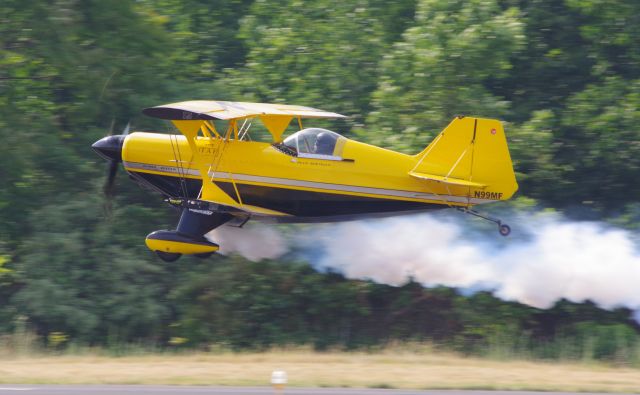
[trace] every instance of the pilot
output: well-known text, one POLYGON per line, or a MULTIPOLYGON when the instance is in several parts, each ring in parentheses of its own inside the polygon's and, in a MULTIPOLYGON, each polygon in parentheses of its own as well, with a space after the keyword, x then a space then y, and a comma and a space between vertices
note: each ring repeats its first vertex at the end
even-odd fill
POLYGON ((322 155, 333 155, 333 150, 335 146, 336 140, 335 136, 328 132, 320 132, 317 136, 314 146, 314 153, 322 155))

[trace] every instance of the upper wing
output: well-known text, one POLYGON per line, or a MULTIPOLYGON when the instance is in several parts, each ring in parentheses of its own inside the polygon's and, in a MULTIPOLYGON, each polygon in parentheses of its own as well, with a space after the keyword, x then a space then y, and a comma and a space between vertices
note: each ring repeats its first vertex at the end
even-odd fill
POLYGON ((162 119, 175 120, 212 120, 216 119, 223 120, 241 119, 249 117, 260 116, 287 116, 305 118, 345 118, 345 116, 337 113, 325 111, 314 108, 302 106, 281 104, 259 103, 216 101, 195 100, 197 101, 186 101, 147 108, 142 111, 146 115, 162 119))

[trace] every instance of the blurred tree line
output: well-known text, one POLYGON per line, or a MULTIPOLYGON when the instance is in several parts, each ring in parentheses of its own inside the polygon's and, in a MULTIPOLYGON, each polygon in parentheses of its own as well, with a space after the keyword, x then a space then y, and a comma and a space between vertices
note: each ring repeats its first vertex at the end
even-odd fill
POLYGON ((101 188, 105 165, 89 148, 94 140, 131 122, 136 129, 166 130, 166 125, 140 115, 141 108, 185 99, 215 99, 296 103, 344 113, 351 118, 331 125, 343 134, 410 153, 421 150, 457 113, 504 119, 522 194, 540 205, 594 218, 614 218, 619 226, 638 227, 640 212, 640 120, 640 3, 632 0, 472 0, 468 1, 406 0, 395 1, 205 0, 3 0, 0 4, 0 139, 0 267, 0 333, 11 334, 26 324, 45 341, 58 332, 70 342, 105 346, 127 342, 164 345, 182 343, 193 348, 217 342, 238 348, 291 344, 313 344, 317 347, 373 347, 397 340, 429 340, 466 352, 481 352, 502 346, 543 357, 631 358, 623 353, 640 348, 640 329, 626 309, 606 312, 589 303, 577 304, 561 301, 546 312, 497 299, 487 292, 466 297, 449 288, 425 289, 412 281, 400 288, 345 279, 338 273, 319 273, 303 262, 252 262, 236 257, 168 265, 155 259, 144 247, 142 237, 154 229, 172 227, 177 215, 121 175, 112 216, 105 217, 101 188))

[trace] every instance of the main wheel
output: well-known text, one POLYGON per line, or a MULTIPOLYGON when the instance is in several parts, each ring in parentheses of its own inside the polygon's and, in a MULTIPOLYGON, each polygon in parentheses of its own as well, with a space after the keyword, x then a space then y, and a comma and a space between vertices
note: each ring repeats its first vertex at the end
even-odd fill
POLYGON ((504 224, 500 224, 499 227, 499 232, 501 235, 506 237, 507 236, 511 233, 511 229, 508 225, 504 224))
POLYGON ((214 251, 210 252, 204 253, 202 253, 193 254, 195 257, 203 259, 207 258, 214 254, 214 251))
POLYGON ((173 253, 160 251, 156 250, 155 252, 157 256, 161 259, 166 262, 173 262, 180 258, 182 254, 178 253, 173 253))

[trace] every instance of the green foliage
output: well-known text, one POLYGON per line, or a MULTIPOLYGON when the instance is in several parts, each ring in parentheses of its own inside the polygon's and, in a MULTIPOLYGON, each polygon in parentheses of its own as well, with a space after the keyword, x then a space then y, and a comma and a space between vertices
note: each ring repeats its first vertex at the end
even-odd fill
POLYGON ((384 44, 384 29, 380 20, 375 17, 375 9, 368 0, 350 2, 320 1, 312 2, 303 2, 296 0, 284 0, 275 2, 259 1, 254 2, 248 15, 242 20, 240 34, 248 48, 247 62, 243 68, 231 74, 234 83, 246 97, 272 102, 292 102, 329 109, 354 116, 356 121, 363 119, 369 106, 370 96, 376 85, 378 61, 381 57, 384 44))
POLYGON ((0 255, 0 334, 5 333, 11 329, 11 320, 16 310, 9 305, 9 301, 15 290, 16 284, 15 271, 9 267, 11 261, 9 256, 5 255, 0 255))
POLYGON ((307 265, 269 261, 251 262, 238 258, 218 259, 215 266, 204 266, 195 271, 172 295, 179 304, 186 306, 174 328, 176 334, 187 339, 193 344, 212 342, 226 344, 235 348, 252 347, 264 348, 275 345, 304 344, 313 343, 319 348, 335 344, 351 344, 351 322, 367 312, 359 297, 362 291, 361 287, 353 287, 340 276, 319 274, 307 265))
POLYGON ((637 79, 640 75, 640 44, 637 39, 640 34, 640 25, 636 16, 640 13, 640 6, 637 2, 620 0, 606 2, 602 1, 567 0, 566 2, 570 8, 580 13, 582 20, 579 30, 582 37, 591 44, 592 53, 598 63, 593 72, 602 75, 616 74, 629 79, 637 79))
POLYGON ((514 125, 509 134, 509 145, 521 191, 525 195, 539 200, 549 199, 551 194, 559 194, 574 184, 566 178, 568 173, 573 168, 571 163, 560 164, 555 158, 560 155, 559 151, 563 149, 563 143, 555 139, 553 132, 558 126, 558 120, 550 110, 541 110, 533 113, 530 120, 520 125, 514 125))
POLYGON ((497 93, 511 102, 512 106, 508 116, 513 122, 526 122, 535 111, 546 110, 556 111, 564 106, 564 102, 571 94, 584 88, 585 85, 593 81, 592 70, 594 65, 593 52, 590 44, 580 33, 580 27, 585 21, 585 16, 572 7, 564 0, 525 0, 507 2, 519 9, 524 24, 525 48, 511 57, 513 67, 505 78, 495 82, 494 88, 497 93))
POLYGON ((508 103, 503 99, 493 94, 488 87, 494 80, 506 77, 511 68, 510 57, 522 47, 524 42, 523 27, 518 10, 514 8, 502 9, 496 1, 468 1, 446 2, 426 0, 419 2, 414 26, 407 29, 401 42, 395 44, 391 52, 381 62, 382 74, 374 98, 375 110, 369 114, 368 123, 384 132, 386 142, 402 149, 416 151, 425 147, 434 135, 445 127, 455 115, 464 114, 472 115, 481 114, 486 117, 500 117, 506 114, 508 103))
POLYGON ((127 248, 127 243, 133 244, 119 233, 130 221, 138 224, 137 231, 143 234, 160 225, 155 214, 150 210, 115 209, 109 221, 96 220, 96 214, 102 211, 102 200, 93 193, 86 196, 84 200, 75 199, 57 204, 55 211, 48 209, 38 212, 32 217, 34 233, 24 241, 16 267, 17 277, 20 287, 13 296, 12 301, 40 333, 64 332, 75 339, 88 343, 107 338, 122 341, 141 340, 154 341, 158 339, 161 323, 169 313, 167 306, 162 303, 162 299, 172 278, 166 268, 157 261, 137 242, 135 248, 127 248))
POLYGON ((249 9, 251 1, 245 0, 217 1, 195 0, 160 0, 142 2, 141 9, 166 30, 173 38, 171 61, 174 69, 173 77, 188 85, 192 80, 211 81, 218 78, 218 73, 225 68, 242 66, 246 55, 245 43, 238 36, 238 30, 239 22, 249 9))
POLYGON ((122 125, 148 103, 146 94, 162 92, 162 73, 168 65, 164 60, 170 41, 168 36, 136 9, 135 4, 127 1, 106 2, 98 1, 83 2, 81 7, 74 7, 73 2, 61 1, 50 4, 34 1, 7 1, 0 5, 5 23, 0 23, 0 136, 3 141, 0 152, 0 236, 16 249, 16 241, 29 231, 23 217, 47 202, 48 197, 67 192, 86 190, 96 173, 94 164, 98 162, 87 147, 100 136, 104 135, 112 124, 122 125))
POLYGON ((640 80, 624 80, 618 77, 610 77, 600 84, 588 85, 585 90, 569 98, 562 120, 562 134, 558 137, 567 142, 562 149, 562 156, 556 160, 572 167, 566 176, 571 184, 571 191, 565 190, 565 194, 576 194, 588 197, 604 209, 613 209, 632 200, 628 198, 640 196, 640 186, 630 180, 637 179, 640 175, 640 130, 636 127, 640 121, 640 80), (585 173, 591 176, 584 177, 585 173))

